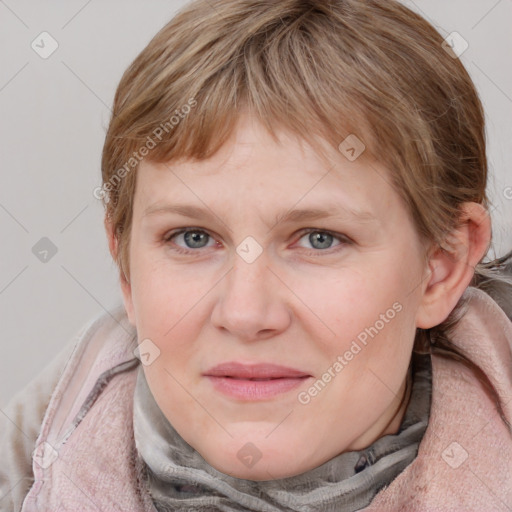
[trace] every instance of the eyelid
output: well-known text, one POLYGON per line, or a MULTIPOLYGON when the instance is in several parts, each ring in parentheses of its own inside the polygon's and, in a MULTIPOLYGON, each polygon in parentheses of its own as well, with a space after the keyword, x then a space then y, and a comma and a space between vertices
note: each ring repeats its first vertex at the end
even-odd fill
POLYGON ((169 241, 172 238, 180 234, 190 231, 204 232, 211 236, 211 235, 210 231, 203 228, 196 227, 192 226, 188 227, 178 228, 165 233, 163 238, 165 241, 169 241))
MULTIPOLYGON (((309 254, 319 255, 324 254, 330 254, 339 250, 343 247, 355 243, 351 238, 344 234, 321 228, 305 228, 298 231, 298 234, 294 238, 298 236, 297 242, 306 235, 314 232, 328 234, 340 242, 336 245, 327 249, 309 249, 304 247, 300 247, 309 254)), ((208 229, 192 226, 188 227, 178 228, 167 233, 163 237, 163 241, 166 243, 170 243, 172 238, 184 233, 191 231, 201 232, 206 234, 218 243, 217 236, 213 234, 208 229)), ((215 246, 205 247, 197 249, 188 249, 177 245, 172 250, 179 253, 186 254, 197 254, 202 251, 199 249, 207 249, 215 246)))
POLYGON ((346 235, 332 231, 327 229, 317 228, 306 228, 298 232, 299 234, 298 240, 299 240, 309 233, 317 232, 330 235, 341 243, 327 249, 314 249, 302 248, 311 252, 320 253, 328 253, 331 251, 335 250, 341 246, 353 243, 351 239, 346 235))
MULTIPOLYGON (((166 243, 170 243, 172 238, 173 238, 187 232, 199 232, 207 234, 211 238, 216 241, 217 237, 212 234, 209 230, 202 228, 192 226, 190 227, 179 228, 166 233, 163 237, 163 241, 166 243)), ((200 251, 197 249, 188 249, 180 246, 176 246, 178 247, 177 251, 180 252, 194 253, 200 251)))

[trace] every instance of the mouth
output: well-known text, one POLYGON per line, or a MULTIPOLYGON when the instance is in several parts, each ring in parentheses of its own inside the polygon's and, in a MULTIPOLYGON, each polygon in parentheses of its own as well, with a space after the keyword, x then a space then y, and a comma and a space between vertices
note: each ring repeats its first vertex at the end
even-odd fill
POLYGON ((290 391, 299 386, 312 376, 300 370, 272 364, 254 364, 250 365, 233 362, 228 362, 214 367, 203 374, 210 382, 217 391, 231 398, 243 401, 252 401, 265 400, 290 391))

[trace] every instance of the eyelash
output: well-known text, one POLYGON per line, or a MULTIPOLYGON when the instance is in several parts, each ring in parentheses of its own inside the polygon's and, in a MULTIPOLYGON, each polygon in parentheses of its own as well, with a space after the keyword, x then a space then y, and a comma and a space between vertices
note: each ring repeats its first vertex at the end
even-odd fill
MULTIPOLYGON (((339 250, 345 246, 351 244, 352 242, 348 237, 331 231, 315 228, 307 228, 300 231, 299 240, 309 233, 319 233, 331 235, 341 243, 328 249, 305 249, 310 254, 319 255, 319 253, 330 254, 339 250)), ((209 232, 201 228, 188 227, 180 229, 167 234, 164 237, 164 242, 170 245, 172 238, 173 238, 181 234, 189 232, 197 232, 207 234, 209 237, 214 238, 209 232)), ((191 255, 196 255, 203 248, 197 249, 188 249, 188 250, 174 244, 172 250, 180 254, 191 255)))

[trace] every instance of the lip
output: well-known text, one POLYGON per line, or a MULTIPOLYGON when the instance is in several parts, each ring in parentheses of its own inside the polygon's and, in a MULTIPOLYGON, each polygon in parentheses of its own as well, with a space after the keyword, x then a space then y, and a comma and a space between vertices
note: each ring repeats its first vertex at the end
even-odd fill
POLYGON ((265 400, 290 391, 299 386, 312 376, 300 370, 268 363, 246 364, 235 362, 226 362, 211 368, 203 374, 211 382, 215 389, 228 396, 239 400, 250 401, 265 400))

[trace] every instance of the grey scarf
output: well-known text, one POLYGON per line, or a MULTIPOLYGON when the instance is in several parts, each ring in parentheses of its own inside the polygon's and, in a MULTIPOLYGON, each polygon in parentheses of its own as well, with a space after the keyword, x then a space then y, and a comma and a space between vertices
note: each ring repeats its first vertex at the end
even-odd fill
POLYGON ((137 452, 145 463, 148 487, 154 504, 158 511, 243 511, 266 512, 296 511, 327 512, 352 512, 368 506, 375 495, 386 486, 414 460, 428 423, 431 401, 431 355, 413 352, 411 360, 412 389, 409 403, 398 433, 385 435, 363 450, 342 453, 318 467, 296 476, 276 480, 262 481, 253 481, 235 478, 218 471, 207 463, 195 449, 185 442, 168 421, 154 400, 148 386, 141 365, 138 370, 134 401, 134 433, 137 452))

